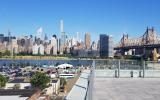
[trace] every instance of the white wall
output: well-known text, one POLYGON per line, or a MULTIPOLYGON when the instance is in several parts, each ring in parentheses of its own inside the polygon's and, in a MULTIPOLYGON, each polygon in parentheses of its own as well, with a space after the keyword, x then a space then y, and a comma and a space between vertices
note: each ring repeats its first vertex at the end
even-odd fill
POLYGON ((20 84, 20 89, 25 89, 25 87, 30 86, 31 86, 31 83, 6 83, 5 89, 12 89, 15 85, 16 84, 20 84))
POLYGON ((54 93, 58 94, 58 91, 60 87, 60 80, 58 79, 57 83, 49 83, 52 85, 45 90, 47 90, 46 93, 48 95, 52 95, 54 93))
POLYGON ((34 45, 32 51, 33 49, 32 53, 34 54, 38 54, 38 45, 36 44, 34 45))

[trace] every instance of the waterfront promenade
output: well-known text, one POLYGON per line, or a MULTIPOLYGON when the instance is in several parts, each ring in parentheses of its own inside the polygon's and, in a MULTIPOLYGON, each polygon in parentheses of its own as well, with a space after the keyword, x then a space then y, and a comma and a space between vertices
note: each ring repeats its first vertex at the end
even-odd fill
POLYGON ((93 100, 159 100, 160 96, 160 78, 96 78, 95 76, 93 86, 93 92, 92 96, 93 100))

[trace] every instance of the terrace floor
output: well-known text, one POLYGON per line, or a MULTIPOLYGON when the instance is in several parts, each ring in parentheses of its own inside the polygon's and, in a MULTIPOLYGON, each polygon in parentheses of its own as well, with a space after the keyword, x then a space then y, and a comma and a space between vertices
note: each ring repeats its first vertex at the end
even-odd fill
POLYGON ((92 96, 93 100, 160 100, 160 78, 94 78, 93 88, 93 92, 92 96))

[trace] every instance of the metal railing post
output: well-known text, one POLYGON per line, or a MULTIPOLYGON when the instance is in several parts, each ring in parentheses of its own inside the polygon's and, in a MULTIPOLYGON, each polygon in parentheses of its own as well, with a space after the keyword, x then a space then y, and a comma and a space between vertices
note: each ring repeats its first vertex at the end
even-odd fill
POLYGON ((120 60, 118 60, 118 79, 120 76, 120 60))
POLYGON ((143 79, 145 76, 145 61, 143 61, 143 79))

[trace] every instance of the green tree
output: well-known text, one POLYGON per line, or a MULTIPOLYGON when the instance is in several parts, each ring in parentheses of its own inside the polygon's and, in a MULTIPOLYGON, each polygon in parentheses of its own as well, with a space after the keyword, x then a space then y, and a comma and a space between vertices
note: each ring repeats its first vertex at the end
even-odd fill
POLYGON ((4 53, 0 52, 0 58, 2 58, 3 54, 4 53))
POLYGON ((7 80, 5 76, 4 78, 4 76, 0 74, 0 88, 5 87, 7 80))
POLYGON ((46 88, 48 83, 50 82, 50 78, 43 73, 37 72, 36 72, 31 79, 31 83, 33 87, 39 88, 42 89, 46 88))
POLYGON ((6 56, 10 56, 11 54, 9 50, 5 50, 4 55, 6 56))

